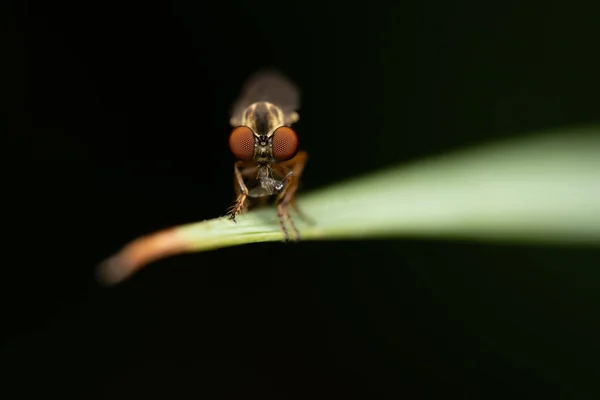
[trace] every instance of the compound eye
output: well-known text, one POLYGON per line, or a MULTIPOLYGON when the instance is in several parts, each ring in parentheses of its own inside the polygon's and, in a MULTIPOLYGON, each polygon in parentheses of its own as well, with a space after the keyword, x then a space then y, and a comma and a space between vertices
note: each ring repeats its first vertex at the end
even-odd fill
POLYGON ((298 139, 296 133, 292 128, 285 126, 281 126, 274 131, 272 144, 273 156, 277 161, 285 161, 294 157, 298 150, 298 139))
POLYGON ((229 138, 229 146, 230 150, 237 159, 247 161, 253 159, 255 143, 253 130, 246 126, 238 126, 231 131, 229 138))

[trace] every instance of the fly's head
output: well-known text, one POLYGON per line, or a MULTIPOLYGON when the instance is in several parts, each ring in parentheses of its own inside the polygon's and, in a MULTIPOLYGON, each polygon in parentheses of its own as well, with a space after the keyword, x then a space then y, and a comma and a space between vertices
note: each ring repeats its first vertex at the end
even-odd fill
POLYGON ((239 160, 246 161, 254 161, 260 165, 265 166, 271 163, 285 161, 294 157, 298 150, 298 139, 294 130, 284 124, 286 120, 283 111, 274 104, 267 102, 258 102, 251 105, 244 111, 241 124, 233 129, 229 137, 229 147, 234 156, 239 160))

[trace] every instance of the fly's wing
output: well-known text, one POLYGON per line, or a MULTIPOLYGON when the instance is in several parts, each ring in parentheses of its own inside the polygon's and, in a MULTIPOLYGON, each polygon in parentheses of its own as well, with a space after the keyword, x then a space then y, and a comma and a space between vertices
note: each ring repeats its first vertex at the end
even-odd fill
POLYGON ((235 126, 240 125, 242 114, 247 107, 252 104, 259 101, 268 101, 280 107, 286 116, 294 113, 300 106, 300 94, 299 90, 295 84, 280 72, 271 68, 260 70, 249 77, 243 85, 241 93, 239 97, 232 107, 231 120, 231 124, 235 126))

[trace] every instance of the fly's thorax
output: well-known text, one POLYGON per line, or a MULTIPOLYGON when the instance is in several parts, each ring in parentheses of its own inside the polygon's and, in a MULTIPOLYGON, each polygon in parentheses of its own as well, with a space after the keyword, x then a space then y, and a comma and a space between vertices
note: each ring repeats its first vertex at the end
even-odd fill
POLYGON ((275 129, 284 124, 284 112, 277 106, 268 102, 258 102, 249 106, 243 113, 242 124, 249 127, 258 135, 266 135, 270 137, 275 129))

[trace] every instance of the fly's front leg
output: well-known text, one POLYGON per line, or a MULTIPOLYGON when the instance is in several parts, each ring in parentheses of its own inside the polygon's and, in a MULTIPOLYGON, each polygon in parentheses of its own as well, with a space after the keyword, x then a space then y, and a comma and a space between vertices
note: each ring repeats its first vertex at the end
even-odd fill
POLYGON ((304 219, 304 215, 298 208, 295 201, 295 194, 299 185, 299 181, 308 157, 306 152, 301 151, 292 159, 281 164, 282 167, 291 168, 291 173, 287 183, 277 199, 277 210, 281 225, 284 232, 286 241, 289 239, 284 224, 285 219, 288 220, 295 234, 296 240, 299 240, 300 236, 299 232, 289 214, 289 205, 291 204, 304 219))
POLYGON ((240 170, 241 162, 237 161, 234 165, 234 186, 237 197, 236 201, 228 210, 229 218, 235 222, 236 222, 235 217, 240 213, 245 211, 247 207, 248 194, 248 190, 244 182, 242 174, 240 170))
MULTIPOLYGON (((277 213, 279 220, 281 228, 284 234, 284 240, 287 242, 289 239, 289 235, 286 226, 286 220, 288 221, 294 232, 296 240, 299 240, 300 235, 298 230, 290 216, 288 208, 288 203, 283 201, 284 197, 283 192, 278 197, 276 201, 277 213)), ((295 190, 292 186, 294 181, 290 181, 284 189, 284 193, 287 188, 291 188, 295 190)))
POLYGON ((299 216, 307 223, 314 224, 314 221, 309 218, 298 206, 295 196, 296 191, 298 187, 301 176, 307 161, 308 156, 306 152, 301 151, 292 159, 281 164, 283 166, 291 169, 292 174, 289 188, 282 193, 282 202, 291 205, 299 216))

